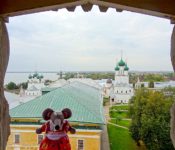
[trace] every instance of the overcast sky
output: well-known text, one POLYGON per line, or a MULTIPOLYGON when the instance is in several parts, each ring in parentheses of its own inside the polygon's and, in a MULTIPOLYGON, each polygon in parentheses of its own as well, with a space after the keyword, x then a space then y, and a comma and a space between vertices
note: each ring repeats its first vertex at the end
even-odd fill
POLYGON ((117 13, 114 9, 110 9, 105 13, 101 13, 95 5, 91 12, 86 13, 82 11, 81 7, 76 8, 75 12, 69 12, 65 9, 60 10, 57 12, 52 11, 22 16, 12 17, 7 25, 9 31, 11 52, 10 59, 8 67, 8 71, 57 71, 61 70, 66 71, 113 71, 117 60, 119 60, 121 56, 121 50, 123 50, 123 59, 127 61, 130 70, 147 71, 172 71, 172 68, 170 60, 170 41, 173 25, 170 24, 169 20, 125 11, 121 13, 117 13))

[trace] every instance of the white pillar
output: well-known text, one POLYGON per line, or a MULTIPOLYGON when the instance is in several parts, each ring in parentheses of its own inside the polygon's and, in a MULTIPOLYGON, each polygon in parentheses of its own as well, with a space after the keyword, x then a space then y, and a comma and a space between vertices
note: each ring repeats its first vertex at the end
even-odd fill
POLYGON ((7 30, 5 22, 3 18, 0 18, 0 150, 5 150, 6 148, 7 141, 10 134, 10 126, 9 128, 10 121, 9 110, 9 106, 5 98, 4 93, 4 81, 5 73, 7 68, 9 57, 9 39, 7 30))

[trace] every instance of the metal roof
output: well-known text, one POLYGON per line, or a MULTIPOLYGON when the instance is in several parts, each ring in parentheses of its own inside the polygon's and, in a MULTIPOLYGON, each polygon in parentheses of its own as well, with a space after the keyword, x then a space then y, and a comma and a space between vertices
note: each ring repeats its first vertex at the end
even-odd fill
POLYGON ((33 85, 26 90, 28 91, 38 91, 39 89, 35 86, 33 85))
POLYGON ((42 92, 49 91, 49 92, 57 89, 59 87, 45 87, 41 89, 42 92))
POLYGON ((39 118, 43 119, 41 117, 43 110, 49 107, 56 111, 60 111, 64 108, 70 108, 72 111, 72 117, 68 120, 74 122, 88 123, 103 124, 105 123, 104 119, 103 106, 103 102, 101 94, 101 91, 95 88, 89 86, 85 84, 78 82, 74 82, 69 84, 52 91, 42 96, 36 98, 30 101, 20 105, 10 110, 10 114, 12 118, 39 118))

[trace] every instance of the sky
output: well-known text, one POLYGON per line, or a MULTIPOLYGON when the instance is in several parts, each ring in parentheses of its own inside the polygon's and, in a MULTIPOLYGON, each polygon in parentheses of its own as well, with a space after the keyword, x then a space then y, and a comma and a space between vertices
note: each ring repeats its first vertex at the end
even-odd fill
POLYGON ((26 15, 11 17, 7 25, 10 41, 10 58, 8 67, 8 71, 89 71, 114 71, 117 61, 119 61, 122 53, 122 57, 127 63, 131 71, 173 71, 170 59, 170 39, 173 27, 169 20, 161 18, 125 11, 121 13, 116 12, 115 9, 110 9, 105 13, 100 12, 97 6, 93 6, 93 9, 89 12, 84 12, 80 6, 76 8, 75 12, 68 12, 65 8, 58 11, 50 11, 26 15))

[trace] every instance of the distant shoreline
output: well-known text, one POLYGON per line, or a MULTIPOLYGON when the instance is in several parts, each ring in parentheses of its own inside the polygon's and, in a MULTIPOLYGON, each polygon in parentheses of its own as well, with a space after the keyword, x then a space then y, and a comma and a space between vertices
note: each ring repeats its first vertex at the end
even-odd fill
MULTIPOLYGON (((5 73, 32 73, 36 72, 43 73, 58 73, 61 71, 8 71, 5 73)), ((64 71, 62 72, 69 73, 78 73, 76 72, 81 73, 105 73, 103 72, 111 73, 116 71, 64 71)), ((130 73, 174 73, 174 71, 130 71, 130 73)))

